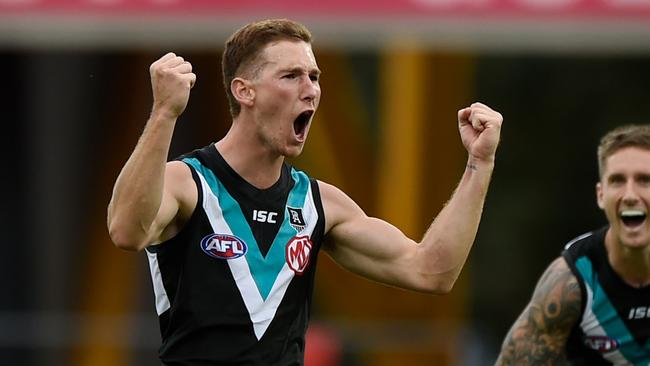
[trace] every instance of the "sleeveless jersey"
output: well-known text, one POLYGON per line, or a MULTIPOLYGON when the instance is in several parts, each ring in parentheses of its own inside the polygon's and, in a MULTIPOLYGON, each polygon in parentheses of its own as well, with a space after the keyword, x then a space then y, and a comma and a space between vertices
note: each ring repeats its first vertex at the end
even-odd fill
POLYGON ((582 316, 580 322, 575 325, 567 343, 567 357, 575 365, 650 365, 650 286, 635 288, 626 284, 612 268, 608 260, 604 240, 608 226, 576 238, 567 244, 562 254, 579 283, 582 296, 582 316))
POLYGON ((198 190, 198 201, 191 218, 175 237, 158 245, 150 246, 147 250, 162 338, 159 356, 165 365, 303 365, 305 336, 308 323, 317 256, 324 233, 324 215, 317 182, 286 164, 282 166, 281 177, 271 188, 260 190, 249 184, 228 165, 213 144, 179 158, 189 166, 198 190))

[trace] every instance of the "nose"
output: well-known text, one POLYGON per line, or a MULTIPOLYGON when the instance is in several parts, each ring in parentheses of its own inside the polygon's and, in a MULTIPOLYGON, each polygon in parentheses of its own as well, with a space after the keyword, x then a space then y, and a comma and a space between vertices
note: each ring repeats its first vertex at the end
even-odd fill
POLYGON ((633 205, 637 203, 639 199, 639 195, 636 190, 636 186, 634 181, 630 179, 625 186, 625 190, 622 199, 623 203, 627 205, 633 205))
POLYGON ((308 75, 303 83, 302 95, 302 99, 309 102, 316 102, 320 94, 320 87, 317 80, 312 80, 308 75))

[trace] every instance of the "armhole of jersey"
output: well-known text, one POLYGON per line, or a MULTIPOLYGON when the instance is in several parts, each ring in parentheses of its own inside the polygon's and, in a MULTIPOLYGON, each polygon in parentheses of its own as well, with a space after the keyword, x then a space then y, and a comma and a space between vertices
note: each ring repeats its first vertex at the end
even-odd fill
POLYGON ((183 161, 183 162, 190 170, 193 179, 197 188, 197 200, 192 214, 190 220, 188 220, 188 222, 192 220, 196 214, 198 208, 203 206, 203 191, 201 181, 199 176, 195 169, 189 164, 188 163, 183 161))
POLYGON ((579 327, 582 318, 585 312, 586 308, 587 300, 587 293, 585 285, 584 280, 579 272, 575 266, 572 256, 568 249, 562 252, 562 256, 567 264, 572 273, 576 279, 579 285, 581 294, 581 306, 580 321, 575 326, 579 327))
POLYGON ((147 251, 151 253, 156 253, 158 252, 168 245, 168 243, 176 241, 178 237, 179 238, 184 236, 188 229, 188 227, 192 226, 194 221, 196 221, 199 214, 200 209, 203 204, 203 195, 202 186, 198 174, 193 167, 185 162, 183 162, 190 170, 193 180, 197 189, 197 200, 195 206, 191 215, 189 219, 185 222, 183 226, 177 234, 173 237, 165 241, 155 245, 151 245, 146 248, 147 251))
POLYGON ((322 218, 322 220, 319 220, 318 234, 322 241, 323 237, 324 238, 326 223, 325 221, 326 219, 324 212, 318 181, 312 178, 309 178, 312 191, 313 198, 319 218, 322 218))

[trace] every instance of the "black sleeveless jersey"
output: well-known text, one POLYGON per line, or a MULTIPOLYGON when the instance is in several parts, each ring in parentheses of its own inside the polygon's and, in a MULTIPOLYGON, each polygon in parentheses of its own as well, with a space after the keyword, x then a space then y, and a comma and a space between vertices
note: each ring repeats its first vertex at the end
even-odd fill
POLYGON ((198 190, 198 202, 193 214, 182 230, 172 239, 147 249, 163 343, 158 353, 165 365, 303 365, 305 336, 308 323, 317 256, 324 233, 324 215, 317 182, 284 163, 279 181, 268 189, 260 190, 249 184, 228 165, 213 144, 179 158, 189 166, 198 190))
POLYGON ((567 244, 562 254, 580 284, 582 299, 582 317, 572 330, 567 345, 567 356, 573 365, 650 365, 650 286, 643 288, 635 288, 626 284, 610 266, 604 241, 608 226, 576 238, 567 244))

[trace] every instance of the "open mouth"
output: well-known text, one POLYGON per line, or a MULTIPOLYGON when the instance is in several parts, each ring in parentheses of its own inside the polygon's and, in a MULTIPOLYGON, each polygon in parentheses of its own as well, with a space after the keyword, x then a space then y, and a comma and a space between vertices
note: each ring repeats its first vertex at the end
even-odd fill
POLYGON ((313 110, 306 110, 299 114, 295 120, 293 125, 295 134, 300 137, 303 137, 306 131, 308 125, 314 112, 313 110))
POLYGON ((620 213, 620 217, 623 223, 626 227, 633 228, 640 226, 645 220, 647 216, 646 212, 639 210, 625 210, 620 213))

